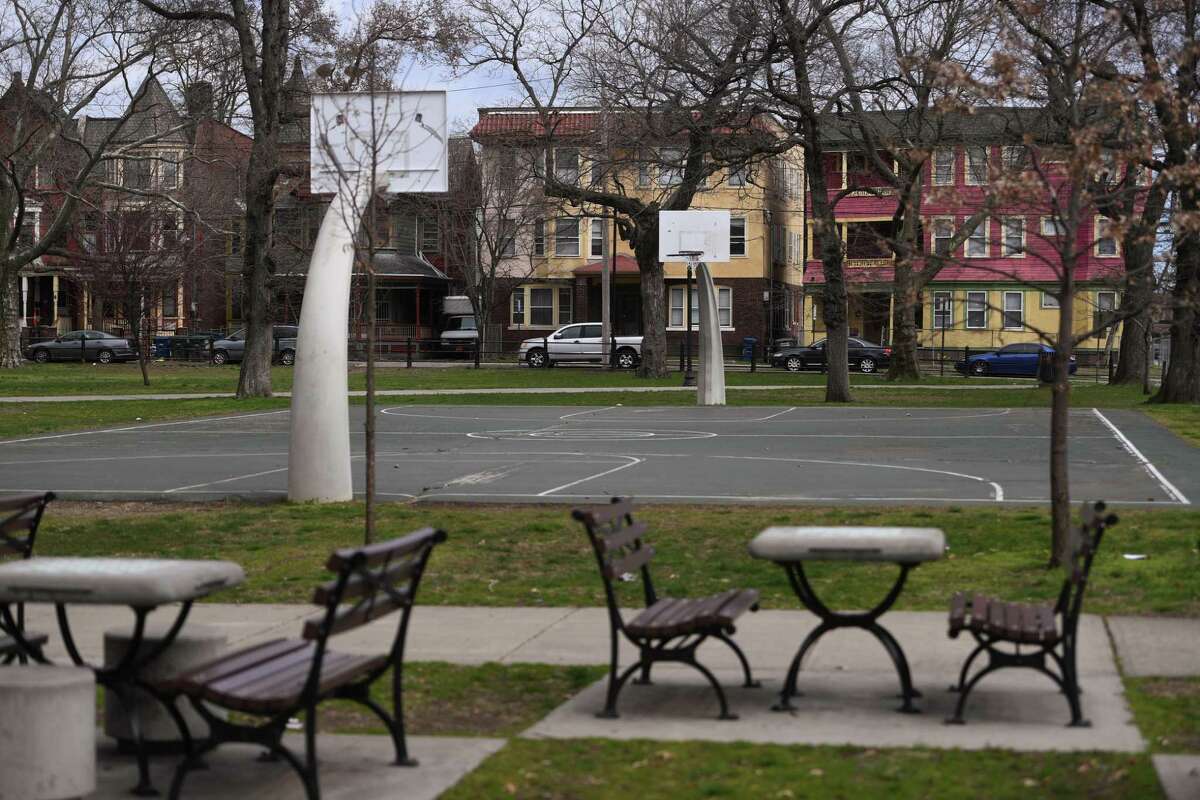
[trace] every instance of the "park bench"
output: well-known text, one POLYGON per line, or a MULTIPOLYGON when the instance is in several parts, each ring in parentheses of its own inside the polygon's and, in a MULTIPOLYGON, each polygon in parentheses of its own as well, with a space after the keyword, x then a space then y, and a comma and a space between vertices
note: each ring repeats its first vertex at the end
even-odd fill
POLYGON ((355 548, 338 549, 328 558, 327 567, 337 578, 317 587, 312 601, 325 610, 304 623, 301 639, 277 639, 242 649, 158 683, 164 693, 186 696, 209 727, 212 737, 189 753, 176 772, 169 797, 178 798, 187 771, 200 767, 203 754, 226 742, 256 743, 287 762, 300 774, 308 800, 317 800, 320 796, 316 747, 317 706, 325 700, 337 698, 358 702, 379 717, 393 738, 396 765, 415 766, 407 751, 402 710, 402 667, 405 638, 418 586, 433 547, 447 538, 444 531, 427 528, 393 540, 355 548), (363 626, 397 610, 402 611, 390 651, 379 655, 352 655, 327 649, 331 637, 363 626), (289 719, 304 711, 305 755, 303 762, 280 742, 289 719), (391 716, 369 696, 371 684, 391 666, 392 671, 393 708, 391 716), (208 709, 206 703, 251 716, 252 722, 226 721, 208 709))
POLYGON ((1062 557, 1065 578, 1056 602, 1037 604, 1007 602, 980 594, 957 593, 952 597, 949 621, 949 636, 954 639, 963 631, 970 633, 978 644, 963 664, 958 683, 950 689, 959 693, 956 710, 947 723, 964 724, 963 711, 970 692, 986 674, 1005 667, 1032 668, 1050 677, 1066 696, 1071 712, 1070 727, 1085 727, 1090 724, 1082 716, 1079 696, 1081 692, 1076 665, 1078 622, 1092 561, 1106 529, 1117 523, 1117 515, 1105 514, 1105 503, 1083 505, 1081 524, 1073 528, 1062 557), (986 651, 988 664, 968 680, 970 668, 977 657, 986 651), (1057 672, 1048 668, 1047 659, 1057 668, 1057 672))
MULTIPOLYGON (((37 531, 46 506, 56 497, 52 491, 41 494, 23 495, 0 499, 0 561, 13 557, 27 559, 32 557, 37 531)), ((0 664, 26 663, 28 657, 12 634, 18 632, 28 647, 40 649, 48 640, 47 635, 24 633, 24 603, 17 603, 15 616, 7 612, 4 619, 0 619, 0 664)))
POLYGON ((713 596, 690 599, 658 597, 648 568, 656 550, 642 541, 648 526, 633 519, 633 505, 629 499, 613 498, 611 505, 575 509, 571 516, 584 525, 593 548, 605 590, 610 626, 611 655, 606 703, 600 717, 617 718, 617 696, 634 671, 642 671, 638 683, 649 684, 652 664, 659 662, 676 662, 686 664, 698 670, 714 688, 720 704, 720 719, 737 719, 729 711, 725 693, 714 675, 695 659, 696 649, 710 637, 720 640, 732 648, 742 666, 746 687, 758 687, 744 653, 730 637, 735 632, 734 621, 748 610, 757 611, 759 594, 754 589, 732 589, 713 596), (622 618, 614 582, 625 582, 627 574, 640 573, 645 608, 627 622, 622 618), (622 634, 639 650, 639 659, 618 676, 619 645, 622 634))

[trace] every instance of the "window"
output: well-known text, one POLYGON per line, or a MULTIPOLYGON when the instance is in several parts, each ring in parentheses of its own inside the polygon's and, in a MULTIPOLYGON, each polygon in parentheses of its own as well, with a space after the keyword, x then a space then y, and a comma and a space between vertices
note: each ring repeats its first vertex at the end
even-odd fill
POLYGON ((1099 291, 1096 296, 1096 305, 1093 320, 1093 328, 1099 331, 1112 325, 1117 305, 1117 296, 1115 291, 1099 291))
POLYGON ((538 256, 545 256, 545 219, 538 218, 533 221, 533 255, 538 256))
POLYGON ((171 287, 163 291, 161 301, 161 310, 163 318, 172 318, 178 316, 178 306, 176 288, 171 287))
POLYGON ((497 220, 497 238, 496 245, 499 252, 498 255, 504 258, 510 258, 516 256, 516 240, 518 232, 516 221, 506 218, 501 218, 497 220))
POLYGON ((549 327, 554 325, 554 290, 550 288, 530 288, 529 293, 530 324, 534 326, 542 326, 549 327))
POLYGON ((575 218, 558 218, 555 224, 555 255, 560 257, 571 256, 576 256, 580 255, 579 228, 579 220, 575 218))
POLYGON ((568 324, 572 322, 573 290, 569 287, 560 287, 558 290, 558 325, 568 324))
POLYGON ((966 325, 967 329, 982 329, 987 327, 987 293, 983 291, 967 291, 966 325))
POLYGON ((935 149, 932 182, 934 186, 950 186, 954 184, 955 150, 947 148, 935 149))
POLYGON ((525 297, 523 288, 517 288, 512 295, 512 300, 511 323, 514 325, 523 325, 525 321, 525 297))
POLYGON ((972 146, 965 148, 966 162, 966 184, 971 185, 981 185, 987 182, 988 174, 988 147, 972 146))
POLYGON ((986 258, 988 255, 988 231, 989 221, 984 218, 974 229, 970 234, 966 242, 965 252, 965 256, 969 258, 986 258))
POLYGON ((182 224, 182 220, 177 218, 175 214, 164 214, 160 220, 160 244, 162 249, 167 250, 173 250, 178 246, 180 239, 180 228, 182 224))
POLYGON ((1062 237, 1066 236, 1066 230, 1065 225, 1062 220, 1056 217, 1047 216, 1041 218, 1040 228, 1042 236, 1048 238, 1062 237))
POLYGON ((602 188, 604 181, 604 166, 597 156, 590 161, 590 185, 594 188, 602 188))
POLYGON ((146 190, 151 188, 151 174, 152 162, 143 158, 124 159, 123 170, 123 185, 127 188, 146 190))
POLYGON ((1096 232, 1095 255, 1099 257, 1114 257, 1120 254, 1117 240, 1113 234, 1111 220, 1099 216, 1096 221, 1096 232))
POLYGON ((424 217, 421 221, 421 253, 437 254, 440 250, 440 225, 437 217, 424 217))
POLYGON ((684 151, 680 148, 662 148, 659 152, 658 185, 663 186, 669 186, 681 184, 683 177, 683 167, 684 151))
MULTIPOLYGON (((240 255, 242 251, 242 245, 244 220, 243 219, 232 220, 230 225, 231 229, 228 235, 227 251, 229 255, 240 255)), ((93 230, 92 237, 93 244, 95 240, 95 234, 93 230)))
POLYGON ((171 153, 165 153, 160 167, 161 171, 161 187, 164 189, 172 189, 177 188, 179 175, 179 166, 175 159, 177 154, 171 153))
POLYGON ((560 147, 554 149, 554 159, 555 177, 559 182, 573 186, 578 185, 580 177, 580 153, 578 148, 568 148, 560 147))
POLYGON ((953 310, 952 293, 948 291, 935 291, 933 294, 933 307, 934 329, 946 329, 953 327, 953 310))
POLYGON ((1056 309, 1060 308, 1060 305, 1058 297, 1046 291, 1042 291, 1041 294, 1040 306, 1044 309, 1056 309))
MULTIPOLYGON (((682 328, 687 327, 689 316, 693 324, 699 324, 699 314, 698 291, 694 287, 692 291, 689 313, 685 317, 684 308, 685 287, 681 285, 671 286, 669 293, 669 313, 668 326, 672 328, 682 328)), ((716 287, 717 299, 717 309, 719 325, 723 328, 732 328, 732 289, 728 287, 716 287)))
POLYGON ((1009 217, 1002 220, 1001 224, 1002 230, 1002 255, 1008 257, 1023 255, 1025 251, 1025 220, 1021 217, 1009 217))
POLYGON ((590 222, 590 247, 589 254, 593 257, 603 257, 605 254, 606 228, 604 218, 593 218, 590 222))
POLYGON ((951 243, 954 233, 954 223, 952 219, 946 218, 938 218, 933 221, 932 232, 932 249, 935 254, 943 256, 948 256, 952 254, 951 243))
POLYGON ((1014 329, 1018 330, 1023 329, 1023 292, 1004 292, 1003 320, 1003 329, 1014 329))
POLYGON ((730 217, 730 253, 731 257, 738 256, 744 256, 747 254, 746 239, 746 217, 730 217))
POLYGON ((744 165, 729 168, 727 182, 730 187, 742 187, 747 185, 747 167, 744 165))
POLYGON ((1006 171, 1013 171, 1022 170, 1029 166, 1029 161, 1027 148, 1022 145, 1016 145, 1014 146, 1005 146, 1001 149, 1003 166, 1006 171))
POLYGON ((651 185, 651 166, 648 155, 644 155, 638 164, 638 186, 643 187, 647 187, 651 185))

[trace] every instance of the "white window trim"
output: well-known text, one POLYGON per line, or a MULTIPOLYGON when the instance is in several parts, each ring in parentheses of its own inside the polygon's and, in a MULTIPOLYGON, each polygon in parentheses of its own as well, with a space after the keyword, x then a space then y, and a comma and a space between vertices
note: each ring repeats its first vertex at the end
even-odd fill
POLYGON ((534 220, 532 224, 531 246, 531 254, 536 257, 545 257, 547 240, 546 231, 546 222, 545 218, 539 218, 534 220), (539 238, 538 231, 539 223, 541 228, 541 233, 539 238))
POLYGON ((970 259, 985 259, 991 257, 991 218, 985 218, 971 235, 966 238, 963 242, 963 257, 970 259), (970 243, 981 228, 983 232, 984 248, 982 255, 972 255, 970 251, 970 243))
POLYGON ((1026 326, 1024 321, 1025 315, 1024 291, 1004 291, 1002 298, 1001 321, 1003 330, 1024 330, 1026 326), (1019 310, 1021 315, 1021 324, 1017 326, 1011 326, 1007 324, 1007 315, 1010 310, 1007 306, 1007 298, 1011 295, 1017 295, 1021 298, 1021 302, 1019 310))
POLYGON ((1057 310, 1061 308, 1061 306, 1057 298, 1054 297, 1044 290, 1040 292, 1040 308, 1045 309, 1052 309, 1057 310))
POLYGON ((604 257, 607 242, 606 232, 604 229, 604 218, 589 218, 588 254, 590 258, 604 257), (600 253, 594 252, 594 246, 596 242, 595 234, 598 229, 601 234, 599 241, 600 245, 600 253))
POLYGON ((931 165, 931 186, 954 186, 955 184, 957 161, 957 153, 955 149, 951 148, 935 148, 931 165), (951 153, 950 173, 950 177, 948 182, 938 180, 938 152, 942 153, 947 152, 951 153))
POLYGON ((568 323, 559 323, 555 322, 560 318, 560 289, 571 288, 559 283, 546 283, 541 282, 520 285, 514 289, 509 301, 509 313, 508 330, 554 331, 566 324, 583 324, 574 322, 568 323), (532 298, 532 291, 536 289, 548 289, 551 293, 551 324, 532 324, 533 307, 531 302, 532 298), (524 312, 524 323, 514 323, 512 313, 514 300, 520 296, 524 312))
POLYGON ((986 146, 967 146, 963 148, 964 170, 964 184, 971 186, 981 186, 987 184, 989 175, 991 158, 990 147, 986 146), (982 180, 973 180, 970 153, 973 150, 982 150, 984 155, 983 174, 982 180))
POLYGON ((554 241, 554 258, 580 258, 583 251, 582 242, 582 226, 580 218, 576 217, 556 217, 554 221, 553 241, 554 241), (575 239, 576 245, 576 251, 574 254, 566 253, 559 253, 559 240, 558 231, 559 221, 564 220, 574 220, 577 226, 575 239))
POLYGON ((727 175, 726 182, 728 186, 736 188, 743 188, 749 184, 748 174, 749 170, 748 165, 742 165, 738 167, 729 168, 727 175), (739 182, 735 182, 734 177, 739 177, 739 182))
POLYGON ((987 291, 979 290, 971 290, 966 292, 965 319, 965 328, 971 330, 978 330, 987 329, 989 312, 988 303, 988 295, 987 291), (971 313, 971 305, 972 295, 982 295, 983 324, 979 325, 970 325, 971 313))
POLYGON ((734 259, 749 258, 749 252, 748 217, 744 215, 736 214, 730 217, 732 229, 733 220, 738 219, 742 220, 742 246, 743 252, 740 254, 733 253, 733 238, 731 229, 730 244, 730 259, 734 259))
POLYGON ((1111 235, 1111 229, 1112 221, 1102 215, 1098 215, 1094 218, 1093 233, 1093 253, 1096 258, 1121 258, 1121 242, 1115 235, 1111 235), (1100 243, 1103 238, 1110 238, 1114 243, 1114 252, 1110 254, 1100 252, 1100 243), (1100 237, 1100 226, 1102 221, 1108 221, 1110 228, 1110 235, 1107 237, 1100 237))
POLYGON ((954 307, 955 301, 954 292, 950 290, 939 290, 932 293, 931 317, 934 330, 950 330, 954 328, 955 321, 954 316, 954 307), (948 318, 945 325, 937 325, 937 318, 938 314, 937 305, 939 295, 943 295, 947 298, 946 314, 948 318))
POLYGON ((1022 258, 1027 256, 1027 229, 1028 227, 1026 218, 1022 216, 1005 216, 1000 219, 1001 239, 1001 255, 1005 258, 1022 258), (1020 249, 1013 252, 1005 252, 1007 249, 1007 238, 1006 224, 1012 220, 1016 220, 1020 222, 1021 228, 1021 236, 1020 249))
MULTIPOLYGON (((950 240, 954 239, 955 221, 954 217, 944 216, 930 218, 929 228, 930 232, 929 253, 936 254, 936 246, 939 237, 936 236, 937 224, 940 222, 948 222, 950 225, 950 240)), ((954 256, 955 252, 952 248, 944 256, 949 257, 954 256)))
MULTIPOLYGON (((667 287, 668 297, 667 331, 680 332, 686 331, 690 309, 686 301, 686 283, 675 283, 667 287), (683 320, 682 324, 674 325, 670 324, 671 301, 677 289, 684 297, 683 320)), ((729 293, 730 326, 720 325, 720 331, 735 331, 737 327, 733 326, 733 288, 728 286, 716 285, 714 287, 717 294, 718 308, 718 316, 720 312, 720 296, 723 291, 729 293)), ((697 329, 699 325, 698 285, 693 282, 692 291, 697 297, 697 317, 693 326, 693 330, 697 329)))
POLYGON ((677 186, 683 183, 687 157, 687 147, 662 147, 657 151, 658 161, 653 180, 653 185, 663 188, 677 186), (677 166, 671 166, 664 154, 666 151, 678 152, 680 160, 677 166), (673 174, 677 172, 677 179, 664 182, 664 178, 673 174))
POLYGON ((581 182, 581 177, 583 173, 583 156, 582 151, 579 147, 573 146, 554 147, 554 178, 561 183, 573 186, 578 186, 581 182), (575 151, 576 174, 574 182, 564 180, 560 175, 561 170, 559 160, 559 155, 560 151, 575 151))
POLYGON ((1039 233, 1043 238, 1050 239, 1058 239, 1065 235, 1065 231, 1059 230, 1060 220, 1052 216, 1043 216, 1039 218, 1039 233), (1047 223, 1050 223, 1051 232, 1047 234, 1047 223))

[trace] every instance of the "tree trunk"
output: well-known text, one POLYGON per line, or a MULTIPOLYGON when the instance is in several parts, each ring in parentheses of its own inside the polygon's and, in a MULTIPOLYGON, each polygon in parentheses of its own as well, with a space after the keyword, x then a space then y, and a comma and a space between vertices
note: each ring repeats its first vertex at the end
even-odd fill
MULTIPOLYGON (((1158 393, 1152 400, 1157 403, 1200 403, 1200 316, 1196 313, 1200 302, 1200 232, 1192 231, 1186 232, 1182 229, 1176 233, 1175 285, 1172 295, 1174 308, 1171 326, 1171 341, 1168 367, 1158 393)), ((1187 213, 1190 207, 1184 203, 1183 195, 1191 195, 1190 214, 1197 214, 1197 191, 1179 191, 1180 203, 1176 213, 1187 213)))
POLYGON ((22 357, 20 345, 21 317, 20 279, 16 270, 4 271, 0 288, 0 368, 15 368, 20 366, 22 357))
POLYGON ((910 266, 897 264, 894 275, 892 329, 892 355, 887 377, 889 381, 916 381, 920 379, 920 370, 917 355, 917 341, 916 308, 918 301, 918 295, 910 266))
POLYGON ((1051 552, 1048 566, 1052 568, 1060 565, 1066 544, 1069 540, 1071 521, 1068 450, 1068 436, 1070 393, 1069 365, 1073 339, 1073 311, 1074 289, 1071 277, 1075 264, 1063 264, 1067 276, 1060 301, 1060 315, 1056 345, 1052 355, 1054 374, 1052 389, 1050 444, 1050 489, 1052 520, 1051 552))
POLYGON ((1154 291, 1154 264, 1155 234, 1165 209, 1167 193, 1162 184, 1155 184, 1147 196, 1146 203, 1140 214, 1132 220, 1123 237, 1122 248, 1125 258, 1125 270, 1121 306, 1135 310, 1136 314, 1124 320, 1116 370, 1110 382, 1114 384, 1141 384, 1149 358, 1149 328, 1152 324, 1150 309, 1154 291))
POLYGON ((1134 316, 1125 319, 1122 324, 1121 342, 1118 352, 1118 362, 1110 383, 1114 385, 1122 384, 1140 385, 1149 359, 1149 344, 1146 332, 1151 323, 1149 309, 1145 309, 1134 316))
MULTIPOLYGON (((252 156, 246 196, 247 203, 246 216, 245 259, 243 267, 243 302, 245 330, 245 348, 239 376, 237 398, 272 396, 271 368, 273 353, 273 340, 271 324, 271 297, 270 286, 273 263, 270 252, 274 183, 274 172, 255 168, 254 163, 262 154, 255 152, 252 156)), ((256 138, 253 150, 259 151, 259 140, 256 138)))
POLYGON ((643 343, 639 374, 643 377, 666 377, 669 371, 666 340, 665 295, 662 264, 658 261, 657 244, 657 224, 651 228, 642 231, 635 245, 635 253, 641 275, 640 295, 641 293, 643 343))

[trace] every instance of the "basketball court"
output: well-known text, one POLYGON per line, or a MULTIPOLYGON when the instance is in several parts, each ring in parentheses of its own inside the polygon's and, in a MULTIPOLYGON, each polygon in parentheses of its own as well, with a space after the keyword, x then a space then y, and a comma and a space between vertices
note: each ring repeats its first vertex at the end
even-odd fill
MULTIPOLYGON (((381 409, 378 418, 378 493, 386 501, 582 502, 629 494, 643 501, 738 503, 1045 503, 1048 498, 1048 412, 1041 409, 930 409, 793 407, 591 407, 408 405, 381 409)), ((66 498, 143 499, 280 498, 286 496, 290 412, 280 411, 37 436, 0 442, 0 486, 7 492, 54 490, 66 498)), ((1074 409, 1070 418, 1072 496, 1132 504, 1183 506, 1200 496, 1200 452, 1139 412, 1074 409)), ((362 490, 362 406, 351 408, 355 490, 362 490)))

